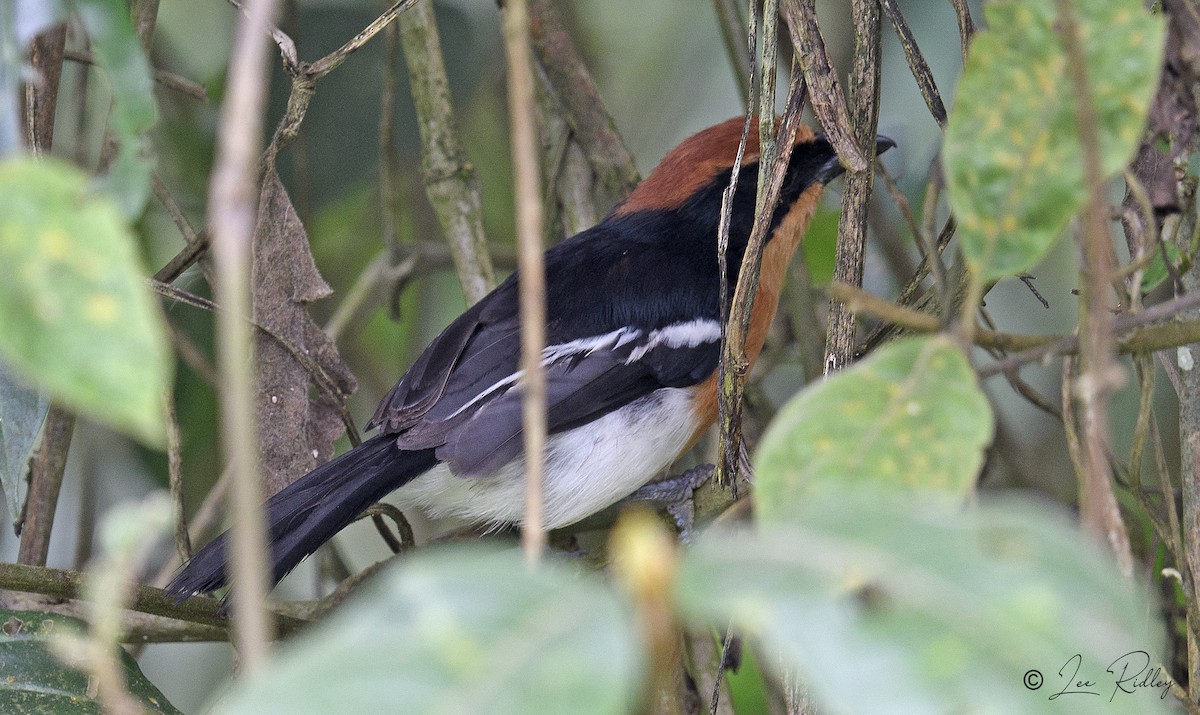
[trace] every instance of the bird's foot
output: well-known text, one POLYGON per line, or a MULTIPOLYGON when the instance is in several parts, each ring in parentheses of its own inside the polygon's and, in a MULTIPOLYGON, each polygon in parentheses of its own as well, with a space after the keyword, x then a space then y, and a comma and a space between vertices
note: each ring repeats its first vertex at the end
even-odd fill
POLYGON ((715 467, 710 464, 703 464, 676 475, 645 485, 626 498, 626 502, 640 501, 649 502, 664 508, 672 516, 681 542, 686 544, 690 542, 695 518, 694 492, 715 474, 715 467))

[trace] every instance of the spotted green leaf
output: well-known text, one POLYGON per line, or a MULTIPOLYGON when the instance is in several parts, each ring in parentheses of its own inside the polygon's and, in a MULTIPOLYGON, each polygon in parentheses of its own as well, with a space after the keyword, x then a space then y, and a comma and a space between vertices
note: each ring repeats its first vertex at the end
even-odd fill
POLYGON ((685 615, 760 641, 771 668, 799 679, 817 702, 816 712, 867 715, 966 713, 978 715, 1057 715, 1112 712, 1156 715, 1174 712, 1170 670, 1162 667, 1164 637, 1154 601, 1119 574, 1110 556, 1084 537, 1068 516, 1044 504, 1007 499, 948 509, 931 507, 920 498, 898 499, 894 491, 879 488, 845 494, 828 491, 811 496, 788 522, 765 525, 755 532, 705 534, 685 557, 676 585, 676 599, 685 615))
POLYGON ((128 226, 109 198, 89 191, 87 177, 73 167, 53 161, 16 159, 0 163, 0 265, 4 266, 5 279, 0 281, 0 356, 20 377, 71 407, 151 444, 161 444, 164 436, 160 398, 171 381, 171 367, 162 317, 143 281, 145 273, 128 226))
MULTIPOLYGON (((1055 0, 998 0, 985 4, 988 29, 978 33, 972 43, 946 131, 943 151, 950 203, 957 216, 963 250, 972 268, 988 281, 1024 271, 1036 264, 1047 252, 1086 200, 1075 98, 1055 0)), ((1081 38, 1090 93, 1093 97, 1103 173, 1108 177, 1121 169, 1136 148, 1156 84, 1164 40, 1164 20, 1145 11, 1142 0, 1069 0, 1081 38)))
POLYGON ((800 393, 782 408, 761 441, 756 461, 757 507, 762 518, 772 519, 790 511, 816 489, 829 486, 841 491, 862 484, 883 484, 901 489, 943 493, 955 501, 971 489, 993 430, 992 412, 965 357, 952 341, 944 337, 899 340, 880 349, 868 359, 800 393))
POLYGON ((223 715, 247 715, 399 712, 421 714, 491 713, 497 715, 601 715, 633 712, 645 662, 630 614, 601 580, 551 561, 530 572, 517 553, 459 547, 428 550, 379 575, 359 598, 293 641, 256 677, 240 681, 214 712, 223 715))

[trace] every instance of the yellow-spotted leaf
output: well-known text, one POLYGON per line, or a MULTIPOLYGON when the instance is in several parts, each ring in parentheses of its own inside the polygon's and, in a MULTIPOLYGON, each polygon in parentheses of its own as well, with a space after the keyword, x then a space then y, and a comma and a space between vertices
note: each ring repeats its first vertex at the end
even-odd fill
POLYGON ((950 339, 943 337, 904 339, 883 347, 866 360, 804 391, 783 407, 763 437, 756 460, 756 503, 760 517, 770 520, 791 512, 815 490, 826 486, 845 491, 861 484, 944 494, 957 501, 971 489, 983 459, 983 449, 992 437, 993 420, 990 408, 965 357, 950 339))
MULTIPOLYGON (((957 216, 964 253, 972 268, 985 279, 995 279, 1025 271, 1040 261, 1087 199, 1076 108, 1076 89, 1071 83, 1065 39, 1055 0, 996 0, 985 5, 988 29, 975 35, 946 131, 943 151, 950 202, 957 216)), ((1142 0, 1069 0, 1084 53, 1088 88, 1093 99, 1104 176, 1111 176, 1124 166, 1137 146, 1156 84, 1164 40, 1164 20, 1146 11, 1142 0)))
POLYGON ((1062 715, 1116 713, 1155 715, 1177 712, 1156 601, 1117 572, 1114 561, 1079 530, 1070 516, 1044 503, 981 496, 980 503, 947 510, 879 488, 847 494, 825 492, 805 501, 792 521, 734 533, 715 529, 701 536, 684 558, 675 586, 675 599, 684 615, 761 641, 766 666, 785 676, 800 673, 818 712, 887 715, 899 713, 997 715, 1062 715))
POLYGON ((291 641, 257 676, 240 680, 212 712, 224 715, 291 715, 392 712, 418 714, 488 713, 492 715, 612 715, 635 712, 638 687, 647 667, 631 615, 616 594, 600 579, 562 562, 547 561, 530 571, 516 552, 458 546, 426 550, 380 574, 328 619, 291 641))
POLYGON ((89 190, 87 176, 71 166, 51 160, 16 159, 0 163, 0 262, 5 277, 0 282, 0 358, 27 381, 75 409, 154 445, 163 443, 160 397, 170 383, 171 367, 162 318, 144 282, 144 274, 131 231, 110 199, 89 190))

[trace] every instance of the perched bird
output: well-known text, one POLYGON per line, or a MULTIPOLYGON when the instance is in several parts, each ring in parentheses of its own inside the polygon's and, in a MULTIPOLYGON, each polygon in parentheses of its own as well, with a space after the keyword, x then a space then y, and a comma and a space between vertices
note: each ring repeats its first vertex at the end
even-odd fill
MULTIPOLYGON (((597 225, 553 246, 545 255, 548 345, 542 353, 547 382, 549 436, 545 450, 544 523, 549 528, 564 527, 607 507, 637 490, 676 460, 714 421, 717 408, 716 378, 721 334, 717 239, 723 193, 736 157, 744 119, 735 118, 697 133, 672 150, 626 200, 597 225)), ((520 522, 524 505, 517 275, 513 275, 455 320, 431 343, 382 401, 368 425, 380 433, 295 481, 266 502, 275 582, 375 502, 395 490, 400 503, 437 517, 454 516, 478 523, 520 522)), ((844 171, 828 141, 800 126, 769 234, 746 350, 751 362, 757 357, 774 314, 788 264, 805 233, 825 184, 844 171)), ((727 257, 729 290, 733 289, 752 227, 759 165, 755 141, 749 141, 733 204, 727 257)), ((218 589, 226 583, 225 535, 198 551, 166 589, 177 597, 218 589)), ((877 154, 894 145, 888 138, 878 138, 877 154)))

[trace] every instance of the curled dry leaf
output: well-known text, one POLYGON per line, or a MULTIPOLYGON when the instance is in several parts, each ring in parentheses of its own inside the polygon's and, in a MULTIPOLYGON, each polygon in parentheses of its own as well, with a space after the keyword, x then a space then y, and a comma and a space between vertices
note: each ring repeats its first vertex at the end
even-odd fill
POLYGON ((326 378, 341 395, 351 394, 358 385, 332 342, 308 314, 307 304, 331 294, 332 290, 319 274, 311 254, 307 234, 273 166, 265 174, 259 205, 259 217, 254 236, 252 286, 255 322, 265 330, 256 333, 257 401, 264 483, 271 494, 333 456, 333 441, 343 432, 339 400, 317 382, 326 378), (295 352, 308 356, 309 364, 302 362, 295 352))

